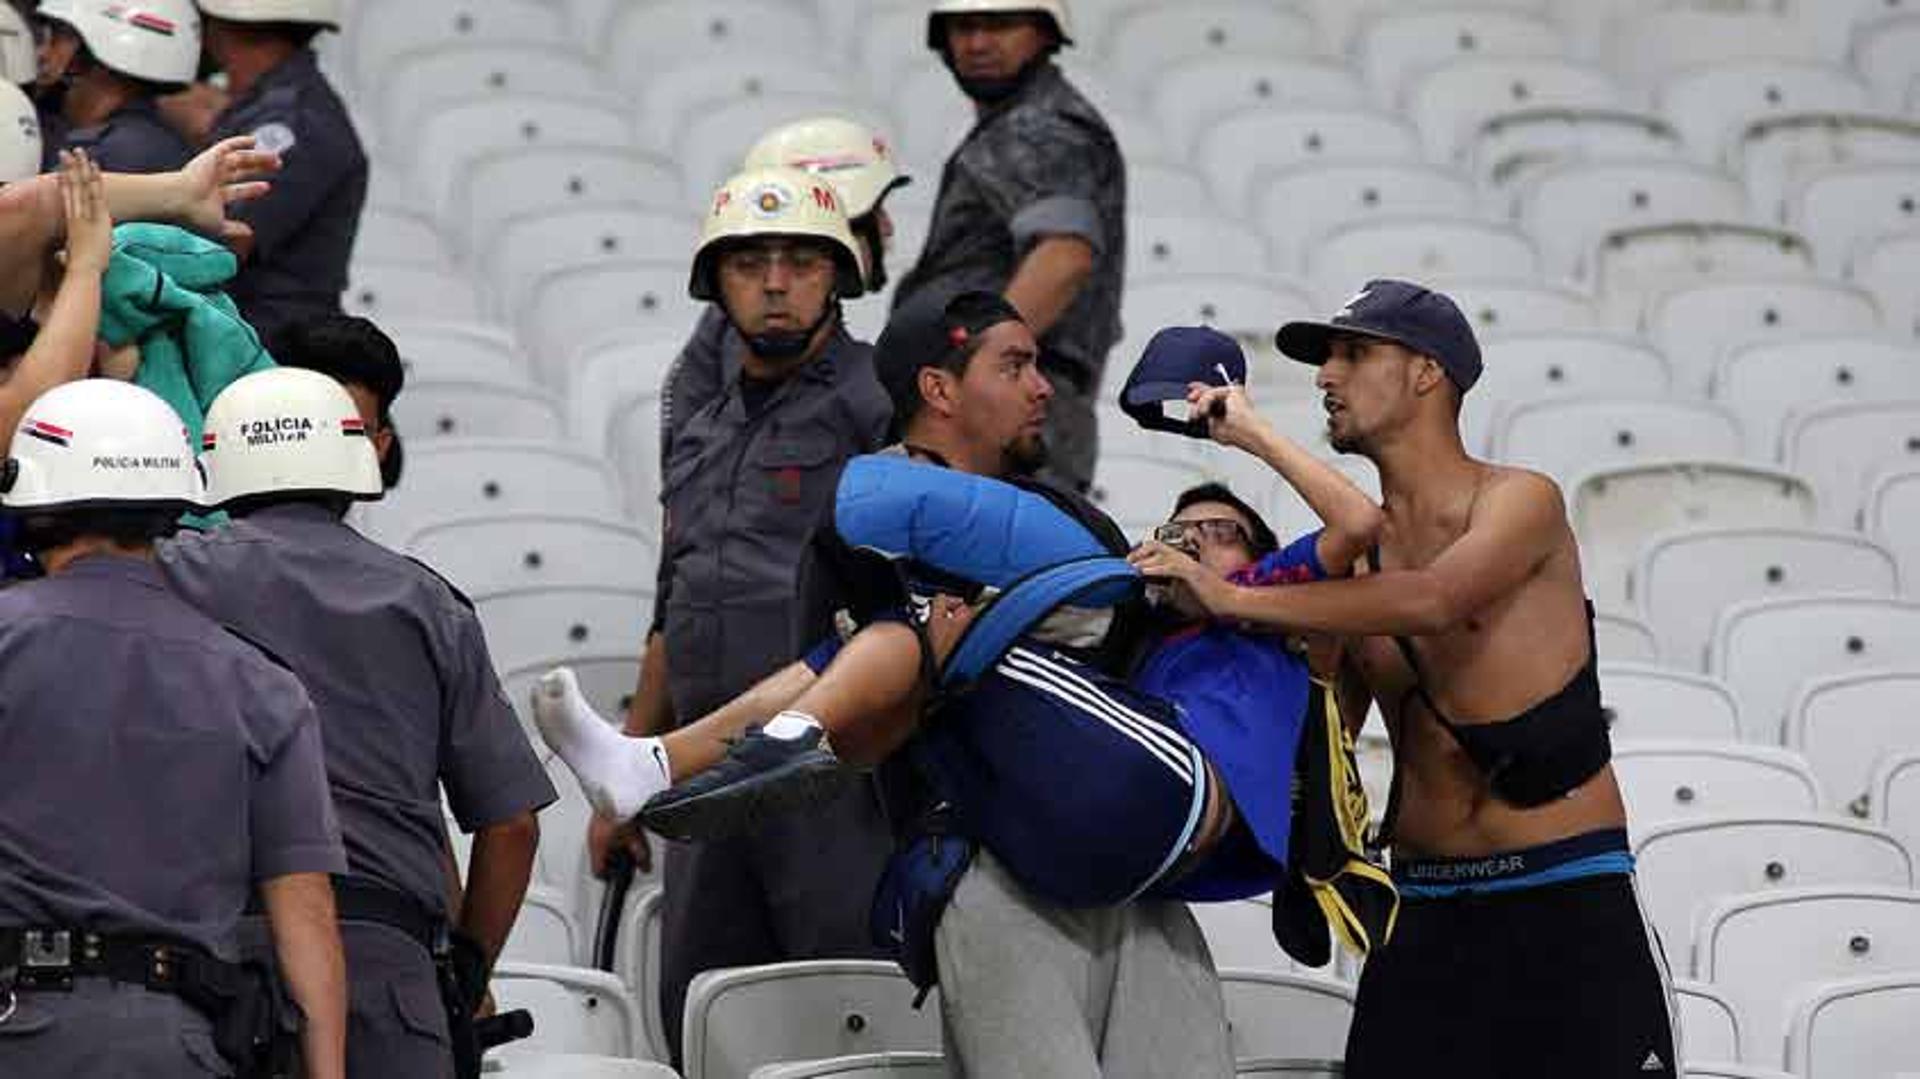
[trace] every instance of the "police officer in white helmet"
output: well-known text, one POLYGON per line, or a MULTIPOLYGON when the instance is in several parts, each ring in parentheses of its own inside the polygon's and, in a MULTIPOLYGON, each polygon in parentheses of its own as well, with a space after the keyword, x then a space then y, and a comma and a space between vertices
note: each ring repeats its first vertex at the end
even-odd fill
POLYGON ((235 1002, 265 1001, 268 979, 238 962, 239 920, 256 892, 267 914, 279 967, 306 1023, 300 1046, 309 1078, 343 1076, 345 1021, 341 955, 328 876, 346 865, 330 802, 314 710, 299 681, 267 653, 174 597, 154 566, 152 545, 203 493, 182 421, 158 396, 125 383, 83 379, 38 397, 15 431, 0 480, 0 508, 15 519, 50 576, 0 591, 0 746, 0 895, 0 1073, 16 1079, 93 1079, 267 1075, 251 1044, 279 1024, 251 1022, 235 1002))
POLYGON ((145 173, 173 171, 192 157, 191 147, 159 115, 155 100, 194 81, 201 56, 200 18, 192 0, 138 0, 110 3, 105 0, 40 0, 35 16, 40 25, 38 98, 47 132, 47 168, 58 149, 85 149, 103 169, 114 172, 145 173))
POLYGON ((346 388, 322 372, 284 367, 251 374, 226 388, 208 410, 203 455, 211 504, 227 510, 234 522, 218 531, 181 535, 159 549, 159 570, 172 590, 208 615, 233 625, 280 656, 305 684, 318 712, 334 801, 349 856, 334 885, 347 964, 351 1039, 346 1053, 349 1079, 439 1079, 476 1076, 481 1065, 473 1027, 494 962, 515 920, 531 875, 538 836, 537 814, 556 794, 499 686, 477 618, 466 598, 426 567, 360 536, 343 518, 353 501, 381 498, 385 488, 369 428, 346 388), (456 822, 475 837, 464 889, 450 895, 442 795, 456 822))
MULTIPOLYGON (((843 188, 820 172, 775 166, 745 170, 722 185, 709 205, 690 278, 690 295, 713 304, 727 343, 708 397, 676 415, 665 439, 664 538, 656 610, 625 729, 650 736, 703 715, 787 663, 798 653, 797 627, 817 619, 800 607, 796 576, 807 538, 830 502, 841 467, 849 457, 878 449, 886 442, 892 407, 873 372, 871 346, 850 337, 841 321, 840 302, 863 294, 867 267, 849 224, 843 188)), ((678 1051, 679 1016, 689 982, 702 970, 787 960, 876 956, 864 919, 890 841, 872 791, 863 787, 812 817, 738 842, 671 846, 666 853, 662 991, 668 1038, 678 1051)), ((592 841, 601 857, 619 822, 600 819, 592 841)), ((891 179, 861 189, 875 210, 891 179)), ((643 862, 647 847, 623 827, 619 836, 643 862)))

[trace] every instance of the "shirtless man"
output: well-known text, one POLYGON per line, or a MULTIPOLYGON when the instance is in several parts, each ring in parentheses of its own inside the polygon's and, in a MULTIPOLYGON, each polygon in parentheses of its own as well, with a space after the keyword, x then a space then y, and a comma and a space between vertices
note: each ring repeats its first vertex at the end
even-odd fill
POLYGON ((1548 1070, 1564 1079, 1674 1076, 1676 1045, 1668 975, 1635 893, 1623 805, 1612 773, 1578 553, 1558 488, 1546 477, 1469 458, 1457 433, 1460 404, 1482 369, 1472 330, 1450 299, 1409 283, 1372 281, 1327 323, 1290 323, 1276 342, 1289 357, 1318 366, 1333 447, 1367 457, 1381 470, 1384 519, 1379 547, 1360 578, 1265 590, 1235 586, 1164 545, 1146 544, 1131 557, 1145 575, 1177 579, 1215 616, 1346 639, 1340 711, 1357 722, 1377 700, 1394 743, 1397 786, 1386 823, 1403 904, 1395 936, 1365 966, 1345 1062, 1348 1079, 1433 1075, 1521 1079, 1548 1070))

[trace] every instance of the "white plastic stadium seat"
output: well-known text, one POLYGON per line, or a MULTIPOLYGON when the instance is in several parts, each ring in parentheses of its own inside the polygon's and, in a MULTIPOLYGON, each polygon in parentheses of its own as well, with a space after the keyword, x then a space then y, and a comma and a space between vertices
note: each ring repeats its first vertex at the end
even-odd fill
POLYGON ((1863 530, 1893 551, 1900 566, 1904 590, 1910 593, 1920 592, 1920 465, 1902 465, 1884 469, 1877 473, 1868 495, 1862 521, 1863 530))
POLYGON ((1639 329, 1650 300, 1668 293, 1696 285, 1745 279, 1762 280, 1805 278, 1815 274, 1813 249, 1800 235, 1778 228, 1737 222, 1684 220, 1629 228, 1608 234, 1593 253, 1593 285, 1600 293, 1608 324, 1626 330, 1639 329))
POLYGON ((891 1052, 840 1057, 823 1060, 784 1064, 774 1064, 754 1069, 749 1079, 875 1079, 941 1079, 949 1074, 948 1063, 941 1054, 928 1052, 891 1052))
POLYGON ((1740 703, 1744 738, 1758 742, 1781 742, 1788 710, 1799 686, 1809 678, 1893 667, 1920 666, 1920 605, 1889 597, 1832 595, 1759 600, 1737 604, 1723 611, 1717 623, 1708 669, 1731 685, 1740 703))
POLYGON ((490 1064, 496 1062, 498 1067, 489 1067, 486 1074, 503 1076, 507 1079, 679 1079, 679 1074, 668 1066, 655 1061, 577 1054, 528 1053, 509 1049, 493 1053, 488 1057, 490 1064))
POLYGON ((1671 821, 1639 830, 1634 843, 1638 887, 1670 962, 1685 964, 1694 940, 1692 929, 1701 906, 1726 896, 1808 886, 1845 885, 1911 888, 1912 857, 1889 832, 1831 817, 1772 815, 1671 821))
POLYGON ((1628 581, 1644 542, 1666 530, 1687 527, 1802 527, 1816 523, 1816 497, 1809 483, 1791 474, 1763 466, 1707 460, 1669 460, 1592 468, 1567 493, 1575 530, 1582 547, 1583 572, 1590 592, 1604 608, 1629 603, 1628 581))
POLYGON ((1358 108, 1367 105, 1367 94, 1356 73, 1349 67, 1319 59, 1284 57, 1247 52, 1206 56, 1180 62, 1161 70, 1146 89, 1149 111, 1178 152, 1191 152, 1200 133, 1215 120, 1242 109, 1292 106, 1358 108))
MULTIPOLYGON (((1517 335, 1594 331, 1598 329, 1598 315, 1587 297, 1571 288, 1543 283, 1536 279, 1523 277, 1444 279, 1434 281, 1431 286, 1451 297, 1471 323, 1484 350, 1501 338, 1517 335)), ((1663 362, 1658 380, 1665 378, 1663 362)), ((1552 356, 1542 356, 1543 361, 1552 362, 1552 356)), ((1476 382, 1476 394, 1483 384, 1476 382)), ((1640 381, 1636 389, 1648 385, 1640 381)))
POLYGON ((1338 1060, 1344 1055, 1347 1032, 1352 1020, 1354 995, 1351 985, 1316 976, 1257 971, 1224 970, 1219 973, 1235 1060, 1267 1058, 1338 1060))
POLYGON ((1338 1079, 1343 1073, 1341 1062, 1291 1059, 1269 1059, 1237 1060, 1235 1072, 1236 1079, 1338 1079))
POLYGON ((1795 990, 1817 981, 1920 969, 1920 892, 1882 887, 1811 887, 1722 899, 1702 913, 1693 949, 1693 976, 1713 983, 1740 1011, 1744 1038, 1741 1060, 1768 1060, 1784 1046, 1788 1032, 1788 1003, 1795 990))
POLYGON ((1130 284, 1146 279, 1208 273, 1223 266, 1258 273, 1266 264, 1266 253, 1258 235, 1250 232, 1242 222, 1190 212, 1182 214, 1130 214, 1127 221, 1127 279, 1130 284))
POLYGON ((1312 164, 1280 169, 1255 184, 1253 206, 1260 229, 1274 242, 1276 265, 1286 272, 1298 272, 1325 233, 1342 226, 1389 216, 1471 216, 1475 198, 1471 187, 1461 176, 1429 164, 1350 164, 1312 164))
POLYGON ((555 439, 565 430, 559 401, 542 391, 499 381, 480 379, 421 378, 409 379, 393 406, 394 425, 403 437, 410 440, 452 437, 555 439))
POLYGON ((477 158, 460 181, 450 217, 463 226, 471 250, 485 246, 505 222, 526 214, 575 207, 625 205, 686 212, 677 168, 663 159, 631 148, 573 147, 541 147, 499 151, 477 158))
POLYGON ((1920 1072, 1920 1040, 1914 1037, 1913 1017, 1920 1012, 1920 972, 1909 972, 1826 983, 1808 989, 1798 1000, 1788 1035, 1787 1070, 1800 1079, 1858 1079, 1863 1076, 1893 1076, 1897 1079, 1920 1072))
POLYGON ((600 518, 529 513, 515 513, 425 525, 413 534, 407 547, 464 591, 487 592, 529 587, 598 585, 639 590, 652 586, 656 579, 659 554, 654 540, 635 528, 600 518))
MULTIPOLYGON (((1698 1059, 1712 1063, 1685 1063, 1683 1073, 1684 1079, 1795 1079, 1789 1073, 1773 1068, 1718 1062, 1719 1058, 1703 1055, 1698 1059)), ((1683 1025, 1683 1029, 1687 1031, 1688 1052, 1692 1050, 1692 1030, 1683 1025)))
POLYGON ((690 262, 698 241, 698 220, 685 212, 649 211, 631 207, 597 206, 532 213, 503 222, 496 233, 483 241, 480 250, 489 287, 496 300, 498 314, 510 323, 520 321, 527 303, 545 277, 569 269, 616 263, 629 259, 690 262))
POLYGON ((1769 281, 1742 281, 1692 286, 1655 299, 1648 310, 1646 330, 1673 363, 1677 389, 1703 393, 1722 354, 1743 345, 1817 335, 1873 334, 1880 318, 1872 298, 1856 288, 1812 279, 1794 278, 1769 281))
POLYGON ((1739 740, 1738 705, 1730 689, 1716 679, 1695 673, 1603 656, 1598 670, 1604 708, 1609 720, 1610 735, 1617 740, 1679 739, 1733 743, 1739 740))
POLYGON ((686 1079, 717 1079, 745 1075, 766 1064, 895 1050, 937 1052, 942 1044, 937 1010, 912 1008, 916 991, 894 963, 862 960, 822 960, 710 971, 697 976, 688 991, 683 1040, 686 1079))
MULTIPOLYGON (((1676 978, 1672 984, 1677 1011, 1677 1019, 1684 1042, 1683 1057, 1690 1065, 1692 1061, 1728 1061, 1738 1059, 1740 1039, 1739 1020, 1731 1004, 1711 985, 1676 978)), ((1689 1068, 1687 1075, 1721 1075, 1719 1071, 1701 1072, 1689 1068)), ((1774 1079, 1770 1074, 1760 1079, 1774 1079)))
POLYGON ((437 42, 399 54, 378 78, 374 95, 378 107, 382 146, 405 145, 421 115, 444 104, 467 101, 482 101, 499 94, 522 92, 590 97, 601 91, 601 75, 588 58, 569 45, 522 41, 448 45, 437 42))
POLYGON ((1741 437, 1737 421, 1729 412, 1709 402, 1647 396, 1569 396, 1518 403, 1508 409, 1493 438, 1494 457, 1502 462, 1538 469, 1566 484, 1581 472, 1604 466, 1663 458, 1733 459, 1741 454, 1741 437))
POLYGON ((503 960, 495 966, 490 989, 500 1012, 526 1007, 536 1024, 532 1038, 514 1044, 517 1049, 623 1057, 633 1055, 638 1024, 633 1001, 617 978, 604 971, 503 960))
POLYGON ((1433 9, 1452 10, 1468 7, 1480 9, 1495 9, 1548 14, 1556 0, 1480 0, 1476 3, 1465 3, 1461 0, 1304 0, 1298 5, 1311 12, 1320 30, 1322 43, 1333 52, 1348 52, 1353 48, 1357 34, 1372 19, 1402 12, 1433 9))
POLYGON ((355 263, 420 265, 430 267, 446 267, 450 261, 438 224, 425 212, 397 206, 369 205, 362 212, 352 257, 355 263))
MULTIPOLYGON (((917 175, 938 175, 948 155, 952 153, 973 125, 975 116, 971 102, 954 83, 952 72, 930 55, 901 79, 887 97, 893 121, 890 128, 898 133, 897 155, 905 171, 917 175)), ((1147 205, 1133 200, 1131 189, 1128 200, 1135 205, 1147 205)))
POLYGON ((1863 26, 1855 33, 1852 59, 1855 67, 1872 87, 1877 100, 1883 107, 1898 108, 1910 102, 1912 87, 1920 74, 1920 12, 1895 16, 1863 26))
POLYGON ((1661 643, 1663 657, 1675 665, 1692 666, 1703 660, 1717 614, 1734 602, 1820 592, 1895 593, 1899 587, 1894 557, 1875 542, 1856 533, 1772 527, 1707 527, 1676 530, 1651 539, 1643 546, 1630 589, 1661 643))
POLYGON ((1920 752, 1895 753, 1886 754, 1876 767, 1871 786, 1874 818, 1876 822, 1901 839, 1912 850, 1920 849, 1920 752))
POLYGON ((480 591, 470 594, 487 639, 489 649, 498 670, 510 670, 543 662, 564 663, 573 657, 627 651, 638 657, 652 613, 652 589, 620 588, 596 583, 584 586, 533 586, 480 591))
POLYGON ((679 337, 683 339, 693 331, 702 306, 688 296, 688 259, 683 258, 671 263, 633 260, 566 270, 543 278, 534 293, 524 325, 524 337, 537 360, 536 373, 541 380, 556 387, 565 385, 573 359, 612 334, 627 338, 679 337))
POLYGON ((1322 977, 1336 977, 1337 957, 1322 968, 1305 968, 1290 957, 1277 943, 1273 930, 1274 909, 1271 895, 1230 902, 1192 903, 1190 909, 1205 938, 1216 968, 1317 974, 1322 977))
POLYGON ((529 885, 511 932, 501 951, 501 958, 522 962, 567 965, 576 962, 579 932, 565 896, 543 885, 529 885))
POLYGON ((1406 106, 1422 135, 1430 158, 1450 162, 1460 159, 1475 133, 1490 119, 1503 113, 1556 108, 1612 108, 1624 104, 1622 93, 1610 75, 1597 68, 1559 58, 1481 57, 1460 59, 1432 69, 1407 85, 1406 106))
POLYGON ((610 149, 633 148, 638 144, 629 117, 615 103, 600 97, 587 98, 516 92, 482 100, 451 103, 422 113, 417 130, 409 141, 411 168, 423 198, 433 207, 449 207, 463 175, 488 153, 511 149, 587 145, 610 149))
POLYGON ((1790 193, 1824 172, 1855 166, 1892 163, 1912 170, 1920 161, 1920 123, 1896 115, 1812 112, 1772 117, 1749 126, 1731 152, 1756 209, 1770 220, 1784 220, 1790 193))
POLYGON ((1579 279, 1594 279, 1599 245, 1610 234, 1624 230, 1685 221, 1738 222, 1747 219, 1746 195, 1738 183, 1724 175, 1700 166, 1674 161, 1571 162, 1536 172, 1521 195, 1523 225, 1538 242, 1548 273, 1579 279))
POLYGON ((1634 616, 1601 610, 1595 616, 1596 651, 1601 660, 1651 664, 1657 660, 1657 646, 1651 630, 1634 616))
POLYGON ((1911 464, 1920 453, 1920 398, 1909 397, 1868 401, 1847 401, 1813 405, 1790 412, 1781 434, 1781 455, 1787 466, 1808 477, 1821 493, 1824 518, 1837 527, 1853 527, 1875 477, 1884 470, 1911 464))
POLYGON ((1822 267, 1832 273, 1847 265, 1863 243, 1883 234, 1920 229, 1920 178, 1916 177, 1916 166, 1910 164, 1865 164, 1822 171, 1806 180, 1792 195, 1788 220, 1814 243, 1822 267))
POLYGON ((1544 397, 1582 394, 1612 396, 1665 393, 1671 380, 1666 362, 1658 352, 1639 339, 1594 332, 1552 332, 1533 325, 1536 319, 1577 318, 1576 296, 1537 286, 1532 294, 1501 290, 1490 304, 1479 299, 1481 290, 1472 286, 1457 290, 1450 284, 1441 287, 1454 297, 1481 337, 1484 367, 1481 379, 1463 401, 1461 424, 1469 452, 1486 453, 1492 431, 1504 409, 1514 404, 1544 397), (1515 330, 1516 323, 1529 328, 1515 330))
POLYGON ((1412 215, 1385 217, 1339 228, 1323 237, 1308 254, 1309 280, 1325 301, 1347 298, 1365 282, 1382 276, 1419 281, 1446 278, 1532 277, 1538 273, 1538 258, 1531 241, 1513 227, 1466 217, 1412 215))
POLYGON ((1513 197, 1536 171, 1573 161, 1678 159, 1684 153, 1677 132, 1657 115, 1615 108, 1547 108, 1506 112, 1486 119, 1460 152, 1471 176, 1502 209, 1514 210, 1513 197))
POLYGON ((428 265, 363 263, 357 261, 350 265, 348 285, 340 300, 346 313, 379 321, 401 320, 474 321, 478 319, 478 307, 472 283, 464 274, 428 265))
POLYGON ((1805 756, 1821 780, 1829 808, 1864 818, 1871 814, 1873 773, 1877 763, 1885 758, 1920 750, 1920 669, 1886 670, 1811 679, 1800 686, 1789 715, 1785 742, 1805 756))
POLYGON ((831 71, 781 54, 742 53, 672 59, 671 66, 615 70, 616 79, 639 99, 642 130, 656 146, 670 146, 687 124, 705 110, 735 99, 792 94, 835 97, 849 91, 842 79, 831 71))
POLYGON ((606 65, 610 71, 641 73, 657 70, 660 65, 705 57, 738 57, 758 54, 775 57, 820 56, 819 23, 801 6, 771 0, 739 0, 719 7, 706 0, 653 0, 644 4, 622 4, 604 29, 606 65))
POLYGON ((1566 42, 1557 27, 1546 18, 1530 14, 1462 5, 1458 8, 1418 11, 1382 16, 1365 23, 1354 46, 1357 64, 1379 103, 1396 108, 1404 102, 1407 89, 1420 75, 1455 60, 1486 58, 1557 58, 1567 54, 1566 42))
POLYGON ((563 21, 553 6, 528 0, 489 0, 435 4, 362 3, 345 23, 354 75, 359 86, 374 87, 402 54, 421 47, 466 44, 558 45, 566 41, 563 21))
POLYGON ((1729 5, 1725 7, 1692 6, 1639 11, 1631 18, 1617 19, 1608 62, 1629 85, 1645 85, 1662 80, 1680 71, 1756 59, 1797 59, 1818 57, 1818 41, 1799 21, 1775 9, 1729 5))
POLYGON ((1858 111, 1869 106, 1868 88, 1844 68, 1815 62, 1754 59, 1713 65, 1678 73, 1658 87, 1656 99, 1662 112, 1675 123, 1700 160, 1719 162, 1735 144, 1740 135, 1751 123, 1767 117, 1793 113, 1858 111))
POLYGON ((428 524, 460 518, 523 512, 580 513, 614 516, 620 502, 604 463, 558 442, 491 439, 439 439, 408 447, 405 483, 390 496, 368 508, 382 538, 401 546, 414 532, 428 524))
POLYGON ((1255 53, 1268 57, 1308 56, 1317 50, 1312 22, 1297 11, 1251 0, 1197 0, 1179 5, 1136 5, 1116 20, 1107 38, 1104 58, 1118 78, 1138 83, 1170 64, 1228 53, 1255 53))
POLYGON ((1920 339, 1920 289, 1914 286, 1913 266, 1920 265, 1920 228, 1864 242, 1847 265, 1848 279, 1871 292, 1880 305, 1887 328, 1902 339, 1920 339))
POLYGON ((661 939, 664 893, 659 887, 638 888, 629 895, 617 939, 614 971, 628 987, 638 1005, 643 1027, 643 1038, 639 1050, 660 1059, 668 1059, 669 1052, 660 996, 663 960, 661 939))
POLYGON ((383 322, 382 327, 396 345, 409 379, 474 378, 503 383, 528 383, 526 365, 506 329, 477 321, 450 321, 396 319, 383 322))
POLYGON ((1129 331, 1129 339, 1142 345, 1160 328, 1177 325, 1209 325, 1223 332, 1271 342, 1274 330, 1288 318, 1310 316, 1320 308, 1302 288, 1282 280, 1259 275, 1216 273, 1155 280, 1128 287, 1123 301, 1122 318, 1129 331))
POLYGON ((1750 345, 1723 355, 1713 380, 1713 396, 1736 412, 1747 434, 1749 454, 1766 458, 1778 452, 1781 429, 1788 415, 1798 408, 1835 401, 1853 400, 1920 399, 1920 348, 1910 343, 1867 337, 1825 337, 1750 345))
POLYGON ((1217 120, 1204 130, 1196 144, 1195 159, 1213 186, 1221 206, 1232 213, 1249 208, 1255 181, 1264 170, 1320 163, 1365 162, 1414 162, 1421 154, 1417 135, 1409 125, 1389 114, 1359 109, 1294 107, 1244 109, 1217 120))
POLYGON ((1796 754, 1778 747, 1664 740, 1646 742, 1622 739, 1615 744, 1613 765, 1627 809, 1629 825, 1636 832, 1664 822, 1704 817, 1764 813, 1813 813, 1821 807, 1817 783, 1806 762, 1796 754))

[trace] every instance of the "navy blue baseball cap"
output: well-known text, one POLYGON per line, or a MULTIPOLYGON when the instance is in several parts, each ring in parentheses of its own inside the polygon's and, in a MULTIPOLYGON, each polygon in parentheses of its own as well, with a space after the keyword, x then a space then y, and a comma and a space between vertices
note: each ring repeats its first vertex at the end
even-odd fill
POLYGON ((1197 382, 1212 385, 1245 384, 1248 364, 1243 350, 1233 338, 1208 327, 1167 327, 1154 334, 1121 391, 1120 407, 1144 428, 1207 438, 1206 425, 1168 417, 1161 406, 1166 401, 1186 401, 1189 384, 1197 382))
POLYGON ((1445 295, 1408 282, 1386 279, 1371 280, 1327 322, 1290 322, 1279 330, 1274 341, 1282 354, 1316 367, 1327 360, 1331 341, 1336 335, 1350 334, 1387 340, 1433 358, 1463 395, 1477 382, 1483 369, 1481 353, 1471 325, 1455 303, 1445 295))

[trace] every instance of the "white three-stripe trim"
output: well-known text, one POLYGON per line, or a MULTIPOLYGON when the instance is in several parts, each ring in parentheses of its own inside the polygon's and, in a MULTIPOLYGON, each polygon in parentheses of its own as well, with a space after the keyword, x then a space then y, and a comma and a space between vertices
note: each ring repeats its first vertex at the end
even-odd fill
POLYGON ((1194 772, 1191 749, 1180 736, 1121 704, 1066 667, 1022 648, 1013 648, 997 669, 1002 675, 1053 696, 1095 719, 1108 725, 1140 745, 1164 763, 1184 782, 1194 783, 1194 772))

